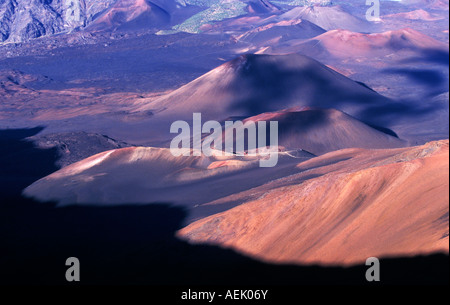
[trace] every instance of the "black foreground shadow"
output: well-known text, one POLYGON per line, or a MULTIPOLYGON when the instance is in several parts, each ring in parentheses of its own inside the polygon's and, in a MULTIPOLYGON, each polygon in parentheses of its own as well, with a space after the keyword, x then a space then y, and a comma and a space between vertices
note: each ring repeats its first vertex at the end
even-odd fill
MULTIPOLYGON (((149 284, 192 285, 196 284, 217 285, 296 285, 333 284, 380 285, 366 282, 365 274, 368 267, 362 265, 349 268, 329 268, 314 266, 295 266, 266 264, 232 251, 213 246, 191 245, 173 236, 187 215, 184 210, 166 203, 155 205, 130 205, 115 207, 76 206, 57 208, 51 203, 38 203, 20 196, 21 190, 33 182, 57 169, 54 165, 58 157, 55 150, 39 150, 23 139, 39 132, 42 128, 0 131, 0 239, 1 243, 0 262, 0 284, 71 284, 64 279, 67 268, 64 263, 68 257, 76 257, 80 260, 81 284, 149 284)), ((381 260, 381 284, 449 284, 449 255, 436 254, 422 257, 387 259, 381 260)))

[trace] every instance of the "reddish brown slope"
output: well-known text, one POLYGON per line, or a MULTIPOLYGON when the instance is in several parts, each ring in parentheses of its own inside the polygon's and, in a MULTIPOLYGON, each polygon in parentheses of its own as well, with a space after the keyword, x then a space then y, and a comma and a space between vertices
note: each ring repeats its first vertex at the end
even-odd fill
MULTIPOLYGON (((347 168, 302 183, 269 190, 259 198, 225 212, 198 221, 179 231, 180 236, 193 242, 206 242, 231 247, 261 259, 278 262, 337 264, 348 264, 359 263, 372 256, 381 257, 403 255, 413 255, 443 251, 448 253, 449 245, 448 232, 449 190, 449 149, 447 140, 413 148, 381 151, 359 151, 360 156, 350 163, 342 162, 347 168), (357 159, 366 163, 355 164, 357 159)), ((309 163, 326 164, 326 158, 333 159, 337 157, 335 152, 303 163, 298 166, 307 167, 309 163)), ((350 151, 343 151, 344 156, 350 151)))

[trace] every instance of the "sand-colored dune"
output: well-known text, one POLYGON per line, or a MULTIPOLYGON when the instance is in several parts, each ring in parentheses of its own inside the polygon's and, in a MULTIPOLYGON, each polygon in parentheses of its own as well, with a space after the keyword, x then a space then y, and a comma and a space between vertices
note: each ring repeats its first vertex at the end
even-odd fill
MULTIPOLYGON (((179 231, 179 236, 194 243, 207 243, 229 247, 267 261, 280 262, 334 264, 351 264, 364 262, 368 257, 408 256, 449 251, 449 141, 445 140, 416 147, 391 150, 343 150, 312 159, 299 165, 305 172, 286 178, 252 191, 255 195, 255 199, 232 209, 200 220, 179 231), (316 178, 305 179, 305 173, 309 171, 312 176, 322 167, 324 174, 316 178)), ((234 196, 233 200, 239 200, 239 196, 234 196)))

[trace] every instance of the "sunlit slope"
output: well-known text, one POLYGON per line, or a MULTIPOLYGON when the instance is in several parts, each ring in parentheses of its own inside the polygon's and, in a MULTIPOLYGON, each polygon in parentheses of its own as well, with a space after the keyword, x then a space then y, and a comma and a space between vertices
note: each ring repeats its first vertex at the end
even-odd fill
MULTIPOLYGON (((233 248, 264 260, 280 262, 338 264, 360 263, 370 256, 383 257, 425 254, 442 251, 448 253, 449 169, 449 140, 429 143, 423 146, 392 151, 359 151, 360 156, 349 163, 341 162, 341 168, 334 172, 296 184, 266 190, 260 197, 230 210, 198 221, 178 232, 184 238, 196 243, 211 243, 233 248)), ((349 152, 342 151, 329 154, 303 163, 300 167, 307 167, 311 163, 320 164, 349 152)), ((334 167, 340 167, 338 162, 334 167)))

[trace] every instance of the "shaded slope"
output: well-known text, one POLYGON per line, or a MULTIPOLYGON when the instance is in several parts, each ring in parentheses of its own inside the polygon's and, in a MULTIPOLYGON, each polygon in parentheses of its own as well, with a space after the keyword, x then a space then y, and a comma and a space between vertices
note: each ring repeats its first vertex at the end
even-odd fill
POLYGON ((279 145, 289 149, 302 149, 317 155, 345 148, 392 148, 405 146, 406 142, 397 138, 377 130, 363 123, 344 113, 334 109, 308 109, 299 111, 291 111, 268 113, 248 118, 243 121, 278 121, 279 127, 279 145))

